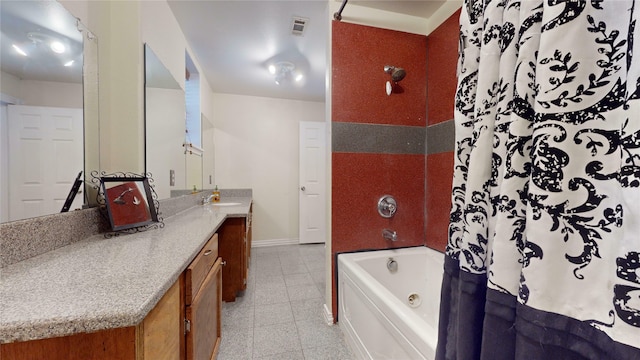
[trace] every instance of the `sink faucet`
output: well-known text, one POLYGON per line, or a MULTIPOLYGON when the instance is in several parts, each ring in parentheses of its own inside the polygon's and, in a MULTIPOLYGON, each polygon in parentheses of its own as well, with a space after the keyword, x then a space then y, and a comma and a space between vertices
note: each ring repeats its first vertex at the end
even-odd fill
POLYGON ((214 196, 212 194, 207 197, 202 196, 201 200, 201 204, 204 205, 210 203, 214 196))
POLYGON ((397 232, 390 229, 383 229, 382 234, 383 238, 393 241, 397 241, 397 232))

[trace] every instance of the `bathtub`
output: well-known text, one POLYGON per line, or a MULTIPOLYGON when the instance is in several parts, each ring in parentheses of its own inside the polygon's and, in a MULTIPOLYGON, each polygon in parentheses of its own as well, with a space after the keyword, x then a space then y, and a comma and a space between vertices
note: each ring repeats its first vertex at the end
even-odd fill
POLYGON ((434 359, 437 339, 440 293, 443 270, 444 255, 434 250, 424 247, 409 248, 338 254, 338 324, 354 354, 360 359, 434 359), (391 258, 396 262, 397 269, 394 273, 387 267, 391 258))

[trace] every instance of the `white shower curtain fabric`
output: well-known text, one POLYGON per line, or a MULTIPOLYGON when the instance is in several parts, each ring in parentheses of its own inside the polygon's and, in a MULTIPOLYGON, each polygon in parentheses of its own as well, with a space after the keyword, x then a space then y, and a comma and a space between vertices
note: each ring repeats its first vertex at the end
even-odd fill
POLYGON ((640 54, 639 3, 628 0, 465 0, 461 11, 458 84, 455 102, 456 143, 451 215, 441 302, 437 359, 640 359, 640 54))

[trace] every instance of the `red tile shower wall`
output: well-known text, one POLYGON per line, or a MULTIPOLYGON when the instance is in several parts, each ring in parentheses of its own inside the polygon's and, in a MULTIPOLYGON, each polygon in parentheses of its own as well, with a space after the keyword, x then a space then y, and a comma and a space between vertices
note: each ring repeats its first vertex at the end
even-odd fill
POLYGON ((339 253, 373 249, 381 249, 424 245, 425 156, 420 154, 413 155, 349 153, 332 153, 332 271, 333 276, 332 309, 336 322, 338 313, 336 273, 335 262, 339 253), (377 204, 379 197, 386 194, 392 194, 398 202, 398 209, 395 216, 390 219, 382 218, 377 211, 377 204), (386 227, 398 232, 398 240, 394 242, 382 239, 382 231, 386 227))
MULTIPOLYGON (((332 29, 332 121, 364 124, 426 127, 426 36, 333 21, 332 29), (399 83, 400 91, 388 97, 385 92, 385 83, 392 78, 383 69, 386 64, 404 68, 408 75, 399 83)), ((332 267, 335 271, 336 253, 362 250, 424 245, 425 233, 425 155, 405 153, 399 154, 387 154, 383 143, 379 143, 380 153, 332 152, 332 267), (398 203, 398 211, 392 219, 384 219, 377 212, 377 201, 384 194, 394 195, 398 203), (398 233, 398 242, 392 242, 382 238, 383 228, 390 228, 398 233)), ((337 317, 337 286, 334 276, 333 291, 333 314, 337 317)))
MULTIPOLYGON (((428 36, 427 52, 428 96, 427 102, 428 112, 428 125, 430 126, 447 121, 453 121, 455 94, 457 83, 456 72, 458 53, 460 9, 458 10, 428 36)), ((437 250, 444 251, 446 247, 448 236, 449 215, 451 206, 451 191, 453 176, 453 169, 454 151, 448 151, 439 153, 428 153, 426 161, 426 245, 437 250)), ((446 140, 450 142, 453 146, 455 134, 446 134, 446 140)))
POLYGON ((332 121, 343 122, 416 126, 425 126, 426 122, 426 46, 427 40, 426 36, 334 21, 333 25, 332 64, 332 121), (406 77, 398 83, 404 92, 387 96, 385 90, 385 83, 391 79, 389 74, 383 71, 386 64, 406 69, 406 77))
POLYGON ((337 253, 368 249, 380 249, 424 245, 424 181, 425 177, 424 164, 424 155, 370 154, 355 153, 333 153, 332 158, 333 167, 332 194, 332 251, 337 253), (387 219, 381 217, 377 211, 377 203, 380 197, 386 194, 392 194, 398 203, 398 209, 394 217, 387 219), (397 231, 398 240, 393 242, 383 239, 381 233, 385 227, 397 231))
POLYGON ((458 54, 459 32, 459 22, 460 10, 458 10, 428 36, 427 49, 427 72, 428 76, 427 89, 428 96, 427 100, 428 116, 428 125, 432 125, 440 122, 449 120, 453 118, 455 94, 457 84, 456 71, 458 54))
POLYGON ((427 206, 426 215, 426 246, 440 251, 444 251, 446 247, 448 236, 449 215, 451 206, 451 195, 454 152, 445 152, 443 153, 433 154, 427 155, 426 188, 426 202, 427 206))

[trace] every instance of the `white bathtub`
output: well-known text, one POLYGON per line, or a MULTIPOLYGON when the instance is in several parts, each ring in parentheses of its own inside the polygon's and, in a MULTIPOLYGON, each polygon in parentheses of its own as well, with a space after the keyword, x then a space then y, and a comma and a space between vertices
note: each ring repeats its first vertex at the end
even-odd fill
POLYGON ((444 255, 434 250, 424 247, 409 248, 352 253, 338 255, 338 323, 355 355, 361 359, 434 359, 437 339, 440 293, 443 270, 444 255), (392 273, 387 266, 389 258, 393 258, 398 265, 396 273, 392 273), (413 306, 408 299, 412 294, 413 306))

